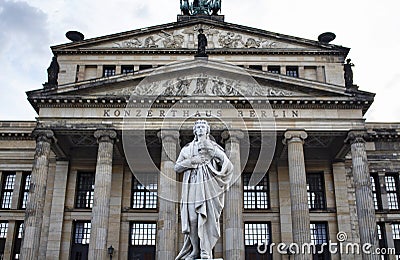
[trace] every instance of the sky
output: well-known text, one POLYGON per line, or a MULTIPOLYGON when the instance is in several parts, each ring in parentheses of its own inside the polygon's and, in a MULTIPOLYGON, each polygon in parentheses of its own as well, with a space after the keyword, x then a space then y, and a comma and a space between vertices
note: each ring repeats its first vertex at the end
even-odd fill
MULTIPOLYGON (((315 0, 288 0, 284 1, 268 0, 222 0, 222 10, 221 14, 225 15, 225 21, 278 33, 314 40, 323 32, 333 32, 338 37, 331 43, 351 48, 348 58, 352 59, 354 75, 354 82, 362 90, 376 93, 375 101, 365 116, 368 122, 400 122, 400 60, 400 19, 398 15, 399 5, 397 0, 372 1, 368 0, 337 0, 333 1, 315 0)), ((75 30, 82 32, 87 39, 176 21, 176 15, 180 13, 179 0, 112 0, 0 0, 0 120, 35 120, 36 114, 26 98, 26 91, 42 88, 42 84, 47 81, 47 71, 52 55, 50 46, 69 42, 65 36, 66 31, 75 30)))

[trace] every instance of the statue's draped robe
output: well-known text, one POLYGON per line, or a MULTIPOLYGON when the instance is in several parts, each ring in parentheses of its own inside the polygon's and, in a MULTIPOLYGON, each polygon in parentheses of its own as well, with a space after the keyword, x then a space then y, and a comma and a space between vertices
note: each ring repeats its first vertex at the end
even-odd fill
MULTIPOLYGON (((232 177, 233 170, 233 166, 221 147, 211 140, 214 147, 214 156, 206 163, 196 167, 191 164, 191 157, 198 155, 198 147, 196 141, 192 141, 182 149, 175 166, 175 170, 179 173, 184 172, 182 188, 181 211, 182 232, 185 234, 183 247, 175 260, 184 259, 189 256, 193 249, 191 243, 189 235, 190 231, 188 207, 188 203, 195 203, 195 209, 198 216, 198 235, 200 239, 200 248, 204 248, 213 249, 220 235, 220 224, 219 220, 224 204, 224 191, 227 189, 232 177), (192 195, 195 191, 195 201, 189 201, 189 191, 192 195)), ((209 253, 212 258, 212 252, 209 252, 209 253)))

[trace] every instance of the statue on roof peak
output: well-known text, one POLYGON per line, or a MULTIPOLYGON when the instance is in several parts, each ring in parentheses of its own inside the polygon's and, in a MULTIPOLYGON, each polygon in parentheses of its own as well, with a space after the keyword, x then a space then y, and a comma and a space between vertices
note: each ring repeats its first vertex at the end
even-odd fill
POLYGON ((183 15, 217 15, 221 8, 221 1, 223 0, 180 0, 180 7, 183 15))

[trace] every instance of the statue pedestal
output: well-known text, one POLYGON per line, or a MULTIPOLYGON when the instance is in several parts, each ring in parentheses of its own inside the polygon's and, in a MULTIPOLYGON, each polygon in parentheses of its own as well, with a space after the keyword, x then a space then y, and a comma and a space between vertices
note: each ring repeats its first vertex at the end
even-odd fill
POLYGON ((206 56, 199 56, 195 55, 195 60, 199 60, 208 61, 208 55, 206 56))
POLYGON ((177 17, 177 21, 179 22, 183 21, 187 21, 195 19, 202 18, 224 22, 224 15, 212 15, 199 14, 195 15, 178 15, 177 17))

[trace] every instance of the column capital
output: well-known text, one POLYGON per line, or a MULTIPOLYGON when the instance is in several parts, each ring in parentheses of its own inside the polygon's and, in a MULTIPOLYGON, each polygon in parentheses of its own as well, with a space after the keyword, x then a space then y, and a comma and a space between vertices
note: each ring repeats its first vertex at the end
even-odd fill
POLYGON ((353 130, 349 131, 349 132, 345 141, 345 142, 350 144, 359 143, 365 143, 367 138, 368 138, 368 134, 366 130, 365 129, 362 129, 358 130, 353 130))
POLYGON ((178 142, 180 134, 178 130, 172 129, 162 129, 156 133, 159 139, 163 142, 178 142))
POLYGON ((52 130, 46 129, 36 129, 32 132, 32 136, 39 142, 46 142, 51 143, 55 140, 54 133, 52 130))
POLYGON ((100 142, 112 142, 113 144, 115 137, 116 139, 117 135, 116 131, 109 129, 99 129, 101 130, 97 130, 94 132, 94 136, 100 144, 100 142))
POLYGON ((304 141, 308 136, 308 134, 303 130, 305 129, 289 129, 284 133, 284 137, 283 142, 285 145, 290 142, 300 142, 304 143, 304 141))
POLYGON ((233 129, 235 130, 226 130, 221 133, 221 137, 225 140, 227 141, 229 140, 233 142, 239 143, 241 139, 242 139, 244 138, 244 134, 242 130, 237 130, 233 129))

